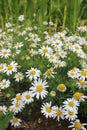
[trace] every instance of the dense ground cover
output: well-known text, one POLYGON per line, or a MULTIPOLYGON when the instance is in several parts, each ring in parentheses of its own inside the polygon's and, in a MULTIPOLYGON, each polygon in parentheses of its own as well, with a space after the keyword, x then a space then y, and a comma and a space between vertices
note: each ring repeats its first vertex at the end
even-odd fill
POLYGON ((2 0, 0 2, 0 40, 0 130, 34 130, 32 129, 41 130, 50 130, 48 129, 57 130, 70 130, 68 129, 77 130, 86 130, 87 128, 87 71, 87 41, 86 10, 86 0, 73 0, 73 3, 69 0, 62 1, 60 0, 55 1, 51 0, 37 1, 39 0, 15 0, 14 5, 11 0, 6 1, 2 0))

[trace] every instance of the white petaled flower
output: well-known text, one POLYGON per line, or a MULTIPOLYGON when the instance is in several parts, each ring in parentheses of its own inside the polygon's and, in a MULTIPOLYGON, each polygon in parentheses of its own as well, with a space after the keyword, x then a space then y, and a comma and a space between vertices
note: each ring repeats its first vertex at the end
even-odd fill
POLYGON ((53 106, 54 114, 53 113, 53 118, 55 118, 59 121, 61 120, 59 119, 64 119, 64 116, 63 111, 64 111, 62 107, 60 106, 61 107, 55 106, 53 106))
POLYGON ((84 80, 84 82, 86 78, 87 80, 87 70, 83 69, 85 70, 82 70, 79 72, 79 76, 80 80, 84 80))
POLYGON ((38 50, 39 53, 43 56, 47 56, 47 57, 52 54, 53 51, 51 47, 46 46, 42 46, 41 49, 38 50))
POLYGON ((60 51, 59 54, 61 58, 65 58, 67 54, 68 53, 64 51, 60 51))
POLYGON ((30 80, 34 79, 35 80, 39 77, 40 77, 41 72, 39 72, 41 71, 36 68, 32 68, 29 70, 27 70, 26 74, 26 78, 27 76, 30 80))
POLYGON ((63 111, 63 112, 65 119, 69 119, 67 120, 72 121, 76 119, 77 118, 77 114, 78 114, 77 110, 73 109, 67 109, 63 111))
POLYGON ((26 104, 28 104, 34 101, 33 97, 33 93, 30 91, 26 91, 22 93, 22 101, 26 104))
POLYGON ((10 81, 5 79, 3 79, 0 83, 0 87, 1 89, 5 89, 9 87, 10 85, 10 81))
POLYGON ((11 54, 11 50, 9 49, 2 49, 0 52, 1 59, 2 58, 8 58, 11 54))
POLYGON ((71 50, 74 52, 80 52, 82 47, 78 44, 75 43, 74 46, 73 44, 71 50))
POLYGON ((20 100, 18 101, 16 101, 16 100, 12 102, 12 106, 14 113, 16 113, 21 112, 24 107, 24 102, 20 100))
POLYGON ((87 124, 87 123, 81 123, 79 119, 74 120, 76 121, 70 122, 71 124, 69 127, 70 129, 75 130, 87 130, 84 126, 86 126, 87 124))
POLYGON ((0 72, 4 72, 5 67, 6 69, 6 64, 0 64, 0 72))
POLYGON ((66 98, 68 99, 64 101, 63 104, 64 109, 67 109, 65 110, 70 109, 74 109, 78 110, 78 106, 80 105, 78 101, 72 98, 66 98))
POLYGON ((11 118, 10 124, 11 122, 11 126, 17 127, 20 126, 22 121, 20 121, 22 120, 14 116, 12 120, 11 118))
POLYGON ((48 79, 53 78, 54 78, 54 75, 55 73, 53 68, 51 68, 47 70, 44 74, 45 78, 50 78, 48 79))
POLYGON ((15 48, 17 49, 22 47, 23 45, 23 43, 21 42, 17 43, 19 42, 17 42, 14 47, 15 48))
POLYGON ((66 62, 65 61, 57 60, 54 64, 54 68, 57 68, 66 66, 66 62))
POLYGON ((41 80, 43 79, 37 79, 39 80, 35 80, 32 84, 33 85, 30 89, 31 91, 34 95, 34 97, 35 95, 37 99, 41 98, 41 99, 45 98, 48 93, 49 92, 45 89, 48 87, 46 80, 44 81, 41 80))
POLYGON ((57 89, 58 90, 61 92, 65 92, 67 88, 66 88, 65 84, 58 84, 57 89))
POLYGON ((24 19, 24 15, 20 15, 19 17, 18 15, 18 21, 22 21, 20 22, 24 21, 25 17, 24 19))
POLYGON ((16 72, 17 70, 17 66, 19 64, 13 61, 11 63, 5 67, 4 72, 8 75, 12 74, 12 72, 16 72))
POLYGON ((43 113, 43 114, 46 118, 51 117, 49 118, 53 117, 54 113, 53 107, 52 106, 52 102, 47 103, 49 102, 46 102, 45 104, 44 102, 41 108, 41 113, 43 113))
POLYGON ((23 74, 21 72, 17 72, 19 73, 15 74, 14 79, 15 77, 15 81, 19 82, 20 81, 24 78, 23 74))
POLYGON ((77 87, 80 89, 84 89, 84 91, 87 87, 87 81, 83 80, 78 80, 80 81, 76 82, 77 87))
POLYGON ((6 106, 4 105, 2 106, 0 106, 0 113, 6 114, 7 110, 8 111, 6 106))
POLYGON ((47 57, 50 63, 55 63, 57 61, 57 57, 53 54, 52 55, 48 55, 47 57))
POLYGON ((79 92, 75 92, 73 96, 75 100, 81 101, 85 101, 86 98, 87 100, 87 95, 86 97, 83 93, 79 92))
POLYGON ((22 97, 20 93, 17 93, 14 99, 13 97, 12 100, 13 102, 22 101, 22 97))
POLYGON ((71 70, 67 72, 69 73, 67 73, 70 78, 74 79, 79 77, 79 71, 81 71, 77 68, 75 67, 71 70))

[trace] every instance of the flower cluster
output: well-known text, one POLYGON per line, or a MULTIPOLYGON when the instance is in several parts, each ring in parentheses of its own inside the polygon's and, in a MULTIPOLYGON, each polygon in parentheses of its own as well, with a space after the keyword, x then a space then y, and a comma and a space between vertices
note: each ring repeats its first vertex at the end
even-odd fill
MULTIPOLYGON (((6 32, 1 31, 0 34, 0 91, 1 96, 0 103, 0 113, 6 114, 9 110, 14 113, 14 115, 10 122, 12 126, 16 127, 21 124, 22 120, 17 117, 18 113, 23 111, 27 106, 33 104, 34 106, 35 101, 39 101, 42 103, 41 108, 41 113, 47 118, 52 118, 58 121, 62 119, 68 119, 72 125, 68 126, 74 130, 85 130, 87 129, 83 126, 87 124, 85 124, 80 122, 78 118, 79 108, 84 101, 85 105, 87 102, 86 100, 87 98, 86 94, 87 84, 87 42, 85 38, 75 34, 69 35, 67 31, 57 32, 53 34, 49 34, 46 30, 41 34, 34 33, 38 32, 36 27, 26 27, 22 24, 16 27, 10 23, 6 23, 6 32)), ((20 22, 24 21, 24 15, 17 17, 20 22)), ((77 28, 80 32, 81 27, 77 28)), ((46 24, 44 21, 44 25, 46 24)))

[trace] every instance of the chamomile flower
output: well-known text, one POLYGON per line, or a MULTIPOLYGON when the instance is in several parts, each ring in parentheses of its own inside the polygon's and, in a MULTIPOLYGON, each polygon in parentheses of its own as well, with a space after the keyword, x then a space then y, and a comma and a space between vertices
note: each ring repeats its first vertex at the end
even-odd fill
POLYGON ((12 74, 12 72, 16 72, 17 70, 17 64, 19 64, 13 61, 11 63, 5 67, 4 72, 8 75, 12 74))
POLYGON ((11 126, 17 127, 20 126, 22 121, 20 121, 22 120, 14 116, 12 120, 11 118, 10 124, 11 122, 11 126))
POLYGON ((54 115, 53 113, 53 118, 57 118, 58 121, 60 121, 60 119, 64 119, 64 116, 63 111, 64 111, 62 107, 54 106, 53 105, 54 115))
POLYGON ((81 123, 79 119, 74 120, 76 121, 71 122, 71 125, 68 127, 71 128, 73 130, 87 130, 84 126, 87 125, 87 123, 81 123))
POLYGON ((73 96, 75 100, 81 101, 85 101, 85 98, 87 98, 87 95, 86 97, 83 93, 79 92, 75 92, 73 96))
POLYGON ((79 73, 79 76, 80 80, 84 80, 87 79, 87 70, 83 69, 85 70, 81 70, 79 73))
POLYGON ((39 72, 41 71, 36 68, 32 68, 29 70, 27 70, 26 74, 26 78, 27 76, 30 80, 34 79, 35 80, 39 77, 40 77, 41 72, 39 72))
POLYGON ((49 78, 50 80, 51 77, 54 78, 54 75, 55 73, 53 68, 51 68, 47 70, 44 74, 45 78, 49 78))
POLYGON ((0 64, 0 72, 4 72, 5 67, 6 69, 6 64, 0 64))
POLYGON ((67 109, 65 110, 70 109, 74 109, 78 110, 79 102, 76 100, 72 98, 66 98, 68 99, 64 101, 63 104, 64 109, 67 109))
POLYGON ((67 75, 68 73, 68 77, 72 78, 73 79, 80 77, 79 76, 79 71, 81 71, 77 68, 75 66, 72 70, 68 71, 67 75))
POLYGON ((77 114, 78 114, 77 110, 73 109, 67 109, 63 111, 63 112, 65 119, 69 119, 67 120, 72 121, 76 119, 77 118, 77 114))
POLYGON ((58 90, 61 92, 65 92, 67 88, 66 88, 65 84, 58 84, 57 89, 58 90))
POLYGON ((24 104, 23 101, 19 100, 19 101, 14 100, 12 103, 12 106, 14 113, 18 113, 19 112, 24 108, 24 104))
POLYGON ((82 47, 78 44, 74 43, 76 44, 72 45, 72 51, 75 52, 79 52, 80 51, 82 47))
POLYGON ((19 15, 18 17, 18 21, 22 22, 23 20, 24 22, 25 17, 24 19, 24 15, 19 15))
POLYGON ((49 118, 53 117, 54 113, 52 105, 52 102, 47 103, 49 102, 46 102, 45 104, 44 102, 41 108, 41 113, 43 113, 43 114, 46 118, 51 117, 49 118))
POLYGON ((0 87, 1 89, 5 89, 9 87, 10 85, 10 81, 5 79, 3 79, 0 83, 0 87))
POLYGON ((32 84, 34 86, 30 87, 31 92, 35 95, 33 96, 36 96, 37 99, 41 98, 41 99, 45 98, 48 93, 49 92, 45 89, 48 87, 46 80, 44 81, 41 80, 43 79, 37 79, 39 80, 35 80, 32 84))
POLYGON ((48 55, 52 54, 53 51, 51 47, 46 46, 42 46, 41 49, 38 50, 41 55, 44 56, 50 56, 48 55))
POLYGON ((58 68, 66 66, 66 62, 65 61, 57 60, 54 64, 54 68, 58 68))
POLYGON ((19 42, 17 42, 14 47, 15 48, 17 49, 22 47, 23 45, 23 43, 21 42, 17 43, 19 42))
POLYGON ((6 114, 7 110, 8 111, 6 106, 4 105, 2 106, 0 106, 0 113, 6 114))
POLYGON ((24 76, 23 75, 21 72, 17 72, 19 73, 15 74, 14 78, 16 79, 14 80, 18 82, 22 80, 24 76))
POLYGON ((83 80, 80 80, 76 82, 77 87, 80 89, 84 89, 84 91, 87 87, 87 81, 83 80))
POLYGON ((29 104, 29 103, 33 102, 34 98, 33 100, 33 93, 30 91, 26 91, 22 93, 22 100, 25 104, 29 104))
POLYGON ((11 50, 9 49, 2 49, 0 52, 1 59, 2 58, 8 58, 11 54, 11 50))

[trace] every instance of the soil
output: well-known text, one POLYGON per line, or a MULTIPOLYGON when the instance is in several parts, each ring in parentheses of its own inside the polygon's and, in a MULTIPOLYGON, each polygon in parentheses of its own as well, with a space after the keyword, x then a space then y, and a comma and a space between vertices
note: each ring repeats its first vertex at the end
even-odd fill
MULTIPOLYGON (((60 122, 59 122, 54 119, 46 118, 41 114, 39 109, 37 107, 36 109, 31 111, 33 111, 30 115, 26 114, 28 115, 24 115, 24 118, 22 115, 22 121, 21 126, 20 126, 17 128, 15 128, 9 125, 8 129, 6 130, 71 130, 68 128, 69 122, 67 120, 63 120, 60 122)), ((20 119, 20 114, 19 117, 20 119)))

